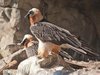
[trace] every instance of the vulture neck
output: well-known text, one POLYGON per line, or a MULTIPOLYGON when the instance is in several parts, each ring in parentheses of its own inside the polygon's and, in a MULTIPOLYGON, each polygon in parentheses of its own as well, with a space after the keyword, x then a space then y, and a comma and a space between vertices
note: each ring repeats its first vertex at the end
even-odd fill
POLYGON ((30 19, 30 25, 32 26, 44 19, 42 15, 40 16, 41 15, 37 15, 33 16, 30 16, 29 21, 30 19))
POLYGON ((33 45, 32 41, 34 40, 32 39, 30 39, 24 43, 24 48, 27 48, 33 45))

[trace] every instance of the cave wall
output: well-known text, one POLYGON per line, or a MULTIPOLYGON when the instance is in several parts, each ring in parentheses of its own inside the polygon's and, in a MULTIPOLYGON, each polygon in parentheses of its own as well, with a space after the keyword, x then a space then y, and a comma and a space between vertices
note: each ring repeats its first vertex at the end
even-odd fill
POLYGON ((29 11, 28 10, 34 7, 39 8, 45 17, 51 22, 63 28, 67 29, 72 33, 78 37, 80 37, 80 39, 85 41, 88 45, 94 49, 95 49, 96 52, 100 52, 99 50, 100 46, 100 11, 100 1, 98 0, 63 0, 0 0, 0 52, 2 56, 4 56, 8 55, 4 53, 8 53, 8 54, 10 53, 6 51, 8 50, 5 50, 6 46, 13 43, 17 43, 21 41, 25 33, 30 33, 28 20, 26 19, 24 19, 25 14, 29 11))

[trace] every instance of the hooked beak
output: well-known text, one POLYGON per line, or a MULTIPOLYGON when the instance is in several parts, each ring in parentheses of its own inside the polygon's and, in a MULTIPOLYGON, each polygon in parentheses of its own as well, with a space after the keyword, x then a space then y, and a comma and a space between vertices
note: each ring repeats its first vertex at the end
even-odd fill
POLYGON ((30 13, 30 11, 23 17, 25 18, 29 17, 30 13))
POLYGON ((27 40, 27 38, 25 38, 21 41, 20 45, 22 45, 23 46, 27 40))
POLYGON ((29 19, 29 16, 34 16, 35 15, 33 11, 29 11, 24 17, 24 18, 28 17, 29 19))

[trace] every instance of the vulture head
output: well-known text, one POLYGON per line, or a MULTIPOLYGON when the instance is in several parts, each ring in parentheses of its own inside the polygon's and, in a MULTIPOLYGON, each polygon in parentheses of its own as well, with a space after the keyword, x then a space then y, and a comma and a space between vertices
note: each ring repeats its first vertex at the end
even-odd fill
POLYGON ((28 34, 26 34, 21 42, 21 45, 25 47, 23 48, 26 48, 32 45, 33 37, 32 35, 28 34))
POLYGON ((25 16, 26 18, 27 16, 29 20, 31 25, 32 25, 42 20, 43 19, 43 15, 41 14, 40 10, 36 8, 32 8, 32 10, 31 8, 25 16))

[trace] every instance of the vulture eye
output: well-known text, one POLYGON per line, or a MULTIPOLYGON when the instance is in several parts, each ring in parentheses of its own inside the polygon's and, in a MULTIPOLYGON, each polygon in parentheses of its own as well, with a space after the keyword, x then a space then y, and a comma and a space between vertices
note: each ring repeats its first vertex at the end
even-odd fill
POLYGON ((28 17, 29 19, 29 16, 33 16, 34 14, 34 12, 33 11, 29 11, 24 17, 24 18, 28 17))
POLYGON ((34 15, 34 12, 32 11, 29 12, 31 13, 29 14, 34 15))

